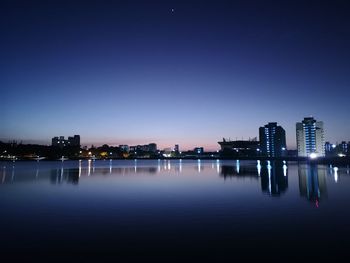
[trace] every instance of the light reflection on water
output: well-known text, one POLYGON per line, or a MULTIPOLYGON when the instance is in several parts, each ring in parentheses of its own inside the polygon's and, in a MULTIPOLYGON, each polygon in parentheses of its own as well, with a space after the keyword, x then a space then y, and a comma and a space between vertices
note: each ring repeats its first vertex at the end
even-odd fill
POLYGON ((199 176, 203 173, 208 176, 215 178, 215 174, 224 180, 239 180, 243 178, 249 178, 255 180, 261 187, 261 191, 271 196, 279 196, 288 190, 288 176, 289 170, 288 166, 297 167, 298 184, 300 196, 305 197, 318 206, 319 202, 327 197, 327 180, 333 179, 334 183, 338 183, 341 177, 349 175, 349 166, 340 168, 338 167, 324 165, 289 163, 282 161, 247 161, 199 160, 195 161, 183 160, 135 160, 126 161, 116 160, 106 160, 102 161, 86 160, 59 162, 4 162, 1 164, 2 170, 0 182, 3 184, 12 184, 24 182, 29 183, 34 183, 35 181, 48 180, 52 185, 66 183, 78 185, 81 179, 92 176, 128 176, 141 175, 164 176, 199 176))
POLYGON ((350 200, 350 184, 349 167, 338 167, 327 165, 315 165, 280 161, 166 160, 108 160, 104 161, 84 160, 59 162, 29 162, 1 163, 0 183, 0 206, 3 212, 0 218, 0 230, 4 241, 3 250, 15 255, 14 248, 19 248, 29 254, 44 250, 53 253, 61 246, 60 254, 72 248, 79 254, 96 250, 100 253, 109 253, 119 247, 118 254, 124 251, 127 258, 135 252, 150 253, 157 247, 157 252, 174 253, 188 249, 190 253, 220 251, 224 255, 236 247, 235 256, 242 251, 237 248, 270 249, 273 240, 273 246, 288 252, 292 248, 309 252, 327 245, 327 240, 331 240, 335 249, 348 244, 350 214, 346 208, 350 200))

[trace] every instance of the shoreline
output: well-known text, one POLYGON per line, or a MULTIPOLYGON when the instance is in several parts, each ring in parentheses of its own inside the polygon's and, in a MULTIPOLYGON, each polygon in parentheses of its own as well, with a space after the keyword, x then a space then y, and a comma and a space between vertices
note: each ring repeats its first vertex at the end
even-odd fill
POLYGON ((124 161, 131 160, 219 160, 226 161, 224 160, 256 161, 260 160, 261 161, 265 161, 284 162, 282 161, 291 162, 297 162, 313 164, 346 164, 350 165, 350 157, 325 157, 313 159, 308 158, 304 157, 280 157, 276 158, 262 157, 234 157, 230 158, 224 157, 215 157, 200 156, 196 157, 171 157, 167 158, 163 157, 159 158, 98 158, 94 159, 90 158, 70 158, 66 160, 54 159, 47 158, 39 160, 31 159, 15 159, 17 160, 9 159, 0 159, 0 162, 38 162, 55 161, 59 162, 70 161, 77 161, 82 160, 80 161, 91 160, 95 161, 110 160, 126 160, 124 161))

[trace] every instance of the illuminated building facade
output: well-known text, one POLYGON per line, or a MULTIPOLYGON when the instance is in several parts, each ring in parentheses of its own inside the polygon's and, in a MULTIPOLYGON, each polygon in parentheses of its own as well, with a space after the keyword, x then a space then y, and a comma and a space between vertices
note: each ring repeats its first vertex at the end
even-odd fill
POLYGON ((271 122, 264 126, 265 127, 260 127, 259 130, 260 150, 263 155, 269 157, 280 157, 285 156, 286 150, 286 138, 285 131, 282 127, 277 125, 277 122, 271 122))
POLYGON ((130 152, 150 152, 154 153, 157 152, 157 144, 153 143, 149 143, 151 144, 142 145, 130 146, 129 149, 130 152))
POLYGON ((325 155, 325 149, 324 134, 323 121, 317 121, 312 117, 307 117, 301 122, 296 123, 296 135, 298 155, 300 157, 311 157, 309 158, 324 157, 325 155))

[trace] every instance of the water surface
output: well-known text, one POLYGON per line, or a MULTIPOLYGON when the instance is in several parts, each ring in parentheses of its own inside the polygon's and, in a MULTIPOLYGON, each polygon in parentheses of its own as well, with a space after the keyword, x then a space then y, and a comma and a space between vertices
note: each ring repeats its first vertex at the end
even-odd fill
POLYGON ((159 259, 168 261, 172 259, 216 259, 229 258, 236 259, 258 257, 300 259, 302 254, 312 258, 337 257, 346 253, 346 248, 350 243, 350 215, 349 211, 350 191, 349 167, 334 167, 330 165, 314 165, 289 162, 197 160, 108 160, 104 161, 26 162, 2 162, 0 174, 0 208, 1 252, 3 256, 13 256, 25 259, 48 257, 52 259, 77 257, 101 260, 107 258, 129 260, 159 259))

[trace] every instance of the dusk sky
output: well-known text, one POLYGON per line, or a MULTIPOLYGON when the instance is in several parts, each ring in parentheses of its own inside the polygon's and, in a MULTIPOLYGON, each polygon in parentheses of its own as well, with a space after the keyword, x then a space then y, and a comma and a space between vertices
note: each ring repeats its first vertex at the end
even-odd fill
POLYGON ((204 145, 206 150, 219 150, 217 142, 223 138, 237 139, 258 137, 258 128, 268 122, 277 122, 286 129, 287 144, 290 149, 295 148, 295 123, 310 115, 325 123, 325 139, 334 142, 350 141, 350 3, 344 1, 225 1, 0 1, 0 89, 1 93, 0 116, 0 140, 6 141, 14 139, 29 142, 49 144, 53 136, 81 134, 82 145, 157 143, 160 149, 178 144, 182 150, 204 145))

